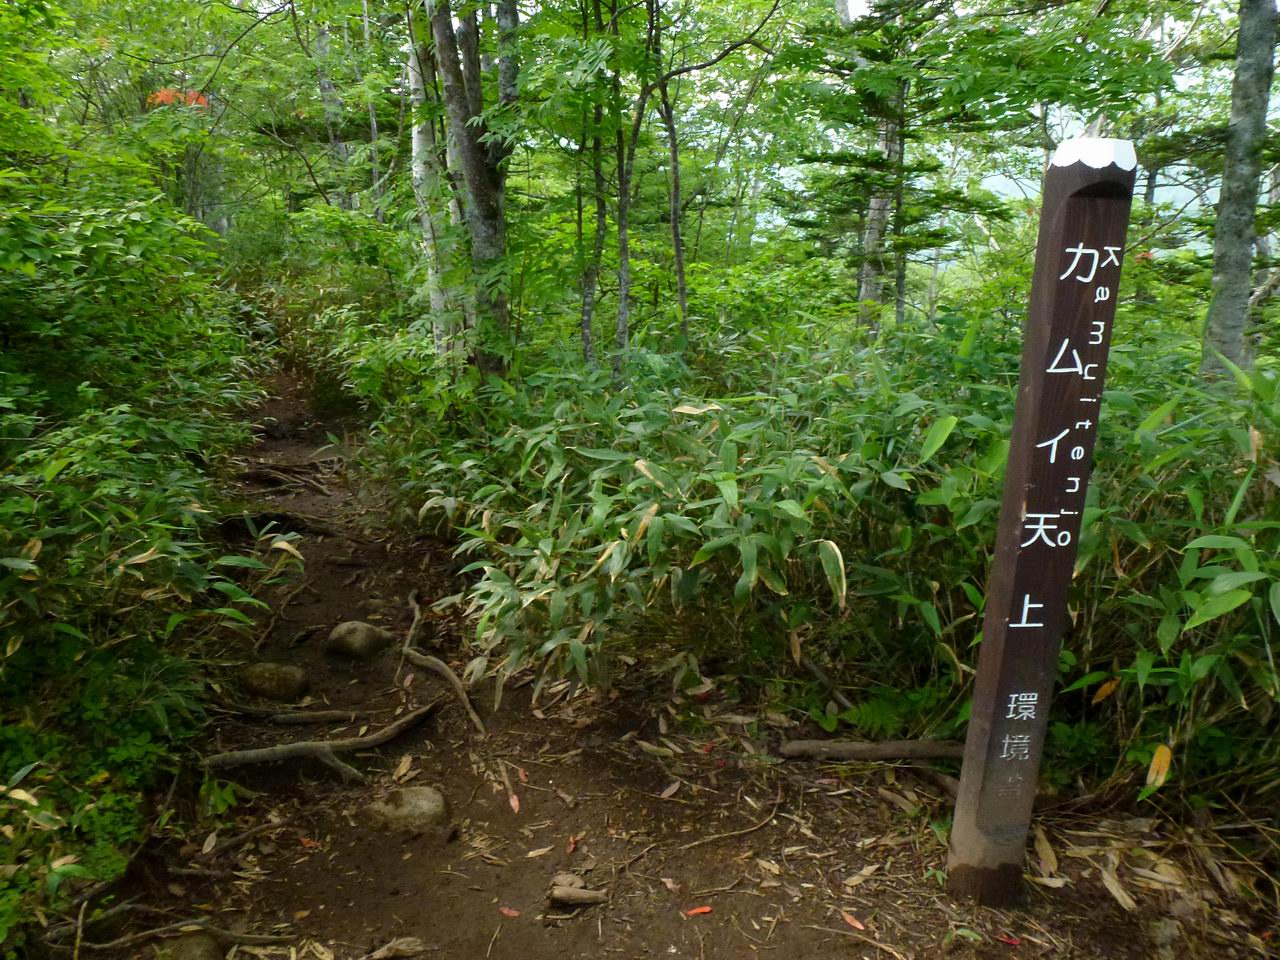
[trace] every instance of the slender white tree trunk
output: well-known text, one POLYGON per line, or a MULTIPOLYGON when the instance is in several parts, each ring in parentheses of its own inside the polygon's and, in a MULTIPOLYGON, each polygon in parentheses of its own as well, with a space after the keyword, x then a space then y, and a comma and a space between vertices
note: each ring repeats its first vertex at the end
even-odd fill
POLYGON ((443 223, 442 206, 447 202, 444 178, 433 119, 427 115, 427 105, 435 99, 430 97, 426 80, 430 54, 426 44, 418 41, 410 12, 409 25, 411 39, 407 60, 411 103, 413 110, 411 129, 411 178, 421 230, 433 335, 437 352, 442 354, 451 348, 453 339, 447 299, 442 278, 444 264, 442 232, 443 223))
POLYGON ((1205 322, 1202 373, 1211 377, 1225 372, 1219 356, 1246 370, 1253 364, 1246 331, 1253 284, 1253 252, 1255 236, 1255 216, 1262 170, 1262 148, 1266 133, 1266 120, 1274 69, 1277 12, 1275 0, 1241 0, 1236 60, 1223 176, 1215 230, 1213 282, 1213 295, 1205 322))

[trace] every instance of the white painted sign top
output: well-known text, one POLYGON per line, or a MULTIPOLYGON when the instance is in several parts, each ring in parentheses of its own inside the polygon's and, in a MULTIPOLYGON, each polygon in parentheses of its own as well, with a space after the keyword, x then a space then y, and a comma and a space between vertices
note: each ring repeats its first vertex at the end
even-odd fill
POLYGON ((1093 169, 1100 169, 1113 164, 1124 170, 1133 170, 1137 164, 1133 143, 1127 140, 1107 138, 1082 137, 1063 141, 1058 147, 1051 160, 1052 166, 1068 166, 1081 161, 1093 169))

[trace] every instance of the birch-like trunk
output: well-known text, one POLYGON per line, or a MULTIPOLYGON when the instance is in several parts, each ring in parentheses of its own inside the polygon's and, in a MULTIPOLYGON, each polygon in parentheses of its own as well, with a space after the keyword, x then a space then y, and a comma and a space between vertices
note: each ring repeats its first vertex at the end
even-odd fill
MULTIPOLYGON (((345 180, 346 167, 349 161, 349 150, 341 135, 345 107, 336 87, 328 73, 327 64, 330 53, 330 36, 328 24, 318 25, 315 46, 315 65, 331 152, 341 180, 345 180)), ((351 209, 351 198, 344 183, 339 192, 339 205, 345 209, 351 209)))
POLYGON ((412 111, 411 136, 411 179, 422 237, 433 337, 437 353, 444 354, 452 347, 453 333, 448 302, 442 278, 446 268, 443 244, 444 217, 442 206, 448 202, 445 182, 433 118, 427 115, 427 106, 434 101, 434 83, 429 86, 430 52, 425 42, 419 42, 411 10, 406 13, 411 41, 407 58, 407 63, 412 111))
MULTIPOLYGON (((859 280, 859 299, 863 304, 861 312, 863 321, 871 321, 875 315, 875 307, 882 302, 885 265, 886 236, 894 207, 894 193, 877 191, 869 200, 862 236, 862 250, 863 260, 859 280)), ((896 116, 881 118, 879 125, 878 147, 888 168, 896 171, 899 161, 898 152, 901 142, 900 124, 896 116)))
MULTIPOLYGON (((470 237, 472 259, 479 291, 478 299, 488 322, 481 331, 474 360, 484 372, 501 373, 505 362, 491 351, 491 346, 510 347, 510 326, 502 273, 506 250, 506 237, 503 196, 506 181, 502 165, 508 150, 499 143, 488 147, 481 141, 486 131, 477 107, 484 108, 480 100, 478 55, 467 33, 470 23, 462 31, 462 38, 455 29, 449 3, 438 0, 431 6, 431 22, 447 120, 448 139, 456 157, 465 196, 464 213, 470 237), (497 342, 485 343, 487 337, 497 342)), ((514 32, 514 4, 502 3, 507 10, 498 23, 508 22, 514 32)), ((512 36, 500 37, 500 44, 511 44, 512 36)))
POLYGON ((1266 120, 1274 68, 1277 14, 1275 0, 1241 0, 1236 58, 1223 177, 1216 219, 1214 249, 1213 294, 1206 318, 1201 373, 1211 377, 1226 372, 1220 356, 1246 370, 1253 362, 1246 334, 1253 280, 1253 251, 1255 236, 1255 218, 1262 168, 1262 148, 1266 133, 1266 120))

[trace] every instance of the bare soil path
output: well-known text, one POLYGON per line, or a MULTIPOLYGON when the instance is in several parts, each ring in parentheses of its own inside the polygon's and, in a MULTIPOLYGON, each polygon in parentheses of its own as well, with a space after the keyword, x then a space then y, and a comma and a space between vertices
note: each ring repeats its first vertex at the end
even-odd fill
MULTIPOLYGON (((262 701, 252 715, 228 711, 214 726, 208 752, 371 733, 425 703, 441 701, 436 716, 378 749, 342 755, 369 780, 344 784, 331 768, 307 759, 239 767, 224 774, 252 792, 230 812, 210 855, 192 847, 154 874, 148 898, 178 915, 198 914, 224 930, 280 935, 280 944, 229 944, 233 956, 357 960, 402 937, 401 950, 451 960, 566 960, 570 958, 922 958, 1259 956, 1263 940, 1180 866, 1158 824, 1141 820, 1077 821, 1046 830, 1027 907, 998 912, 954 902, 941 886, 948 796, 906 767, 779 762, 769 755, 790 720, 758 716, 716 685, 679 696, 637 662, 605 697, 562 681, 532 703, 529 681, 510 685, 496 714, 490 686, 470 691, 488 731, 481 737, 441 677, 400 660, 397 643, 370 660, 343 659, 323 650, 324 637, 340 621, 362 620, 404 636, 413 618, 408 598, 415 589, 427 604, 460 589, 447 547, 392 531, 377 495, 362 495, 359 471, 326 438, 336 428, 312 420, 295 384, 280 379, 275 397, 257 416, 269 428, 246 456, 244 496, 264 516, 299 532, 306 573, 278 590, 251 659, 292 663, 307 671, 311 692, 301 708, 351 710, 355 720, 307 726, 273 724, 262 701), (399 788, 437 786, 450 802, 453 828, 408 836, 372 823, 366 808, 399 788), (575 908, 547 902, 553 876, 568 870, 607 902, 575 908), (1103 876, 1117 880, 1135 908, 1126 910, 1103 876)), ((419 644, 462 672, 467 656, 458 619, 429 612, 419 644)), ((229 667, 224 692, 232 702, 247 703, 229 667)))

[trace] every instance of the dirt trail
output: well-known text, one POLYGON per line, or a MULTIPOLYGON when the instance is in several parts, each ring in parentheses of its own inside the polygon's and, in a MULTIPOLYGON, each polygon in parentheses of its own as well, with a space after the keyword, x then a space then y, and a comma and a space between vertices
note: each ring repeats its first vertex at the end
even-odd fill
MULTIPOLYGON (((295 386, 282 380, 258 419, 271 427, 245 455, 251 472, 243 493, 264 514, 292 514, 306 565, 304 577, 279 589, 257 658, 303 666, 311 681, 309 706, 368 711, 357 722, 309 727, 272 725, 262 717, 227 714, 215 727, 209 752, 377 730, 403 711, 442 697, 436 717, 378 750, 343 757, 369 777, 368 783, 343 784, 330 768, 307 760, 240 767, 227 776, 258 794, 236 806, 222 838, 280 818, 286 822, 204 858, 195 850, 156 881, 152 896, 177 913, 200 911, 219 927, 289 938, 278 946, 235 946, 237 956, 355 960, 401 936, 421 938, 426 956, 465 960, 544 960, 585 957, 787 958, 1130 957, 1193 955, 1181 938, 1165 953, 1148 941, 1144 925, 1167 908, 1153 892, 1136 890, 1142 910, 1127 914, 1098 882, 1104 850, 1158 839, 1134 823, 1095 824, 1077 837, 1049 831, 1064 888, 1033 887, 1024 911, 1002 912, 953 903, 939 883, 946 850, 929 824, 945 819, 949 800, 923 778, 886 765, 840 767, 777 763, 765 753, 780 732, 714 688, 680 698, 636 665, 607 699, 560 683, 532 707, 528 683, 510 686, 496 715, 488 688, 472 691, 489 733, 481 738, 439 676, 412 666, 400 672, 394 648, 367 662, 338 659, 322 650, 322 640, 339 621, 362 619, 404 635, 412 619, 407 597, 416 588, 428 604, 459 589, 446 548, 386 532, 376 499, 358 496, 359 475, 326 447, 329 427, 311 420, 295 386), (364 809, 402 784, 439 786, 451 805, 456 832, 409 838, 370 824, 364 809), (558 871, 573 871, 609 902, 576 910, 548 906, 545 893, 558 871), (283 484, 271 471, 308 479, 283 484), (1098 855, 1066 856, 1074 846, 1098 855)), ((421 643, 460 670, 466 663, 458 621, 432 614, 421 643)), ((1213 956, 1255 955, 1219 942, 1213 956)))

